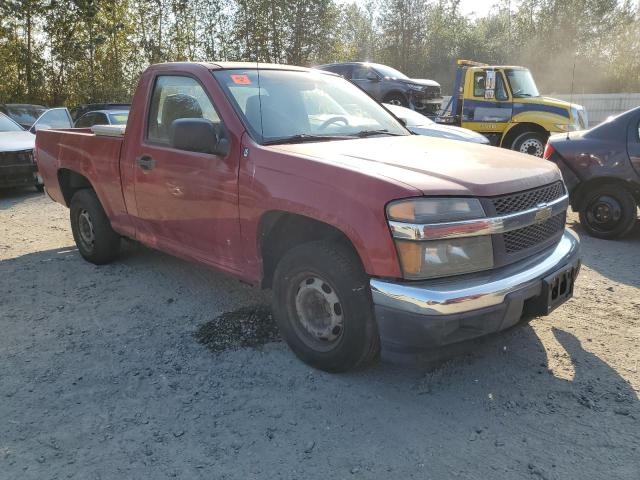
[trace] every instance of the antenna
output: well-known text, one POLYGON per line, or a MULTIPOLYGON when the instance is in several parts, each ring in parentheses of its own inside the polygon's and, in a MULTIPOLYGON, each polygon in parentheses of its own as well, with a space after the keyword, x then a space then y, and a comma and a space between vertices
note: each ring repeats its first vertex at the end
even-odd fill
POLYGON ((264 140, 263 117, 262 111, 261 94, 261 87, 260 78, 259 63, 256 55, 256 65, 257 73, 258 91, 259 103, 260 123, 261 135, 263 142, 264 140))
MULTIPOLYGON (((576 60, 577 52, 574 52, 574 58, 572 74, 571 86, 570 95, 570 105, 574 104, 573 103, 573 99, 574 83, 575 76, 576 60)), ((569 130, 567 130, 567 139, 568 141, 570 137, 569 132, 569 130)))

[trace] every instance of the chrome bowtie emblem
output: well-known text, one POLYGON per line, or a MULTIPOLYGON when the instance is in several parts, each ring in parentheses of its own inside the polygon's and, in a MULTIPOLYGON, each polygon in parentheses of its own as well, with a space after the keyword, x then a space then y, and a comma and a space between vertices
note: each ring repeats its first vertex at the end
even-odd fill
POLYGON ((538 209, 535 214, 535 221, 538 222, 545 220, 551 217, 552 213, 552 207, 547 205, 546 203, 541 203, 536 206, 537 210, 538 209))

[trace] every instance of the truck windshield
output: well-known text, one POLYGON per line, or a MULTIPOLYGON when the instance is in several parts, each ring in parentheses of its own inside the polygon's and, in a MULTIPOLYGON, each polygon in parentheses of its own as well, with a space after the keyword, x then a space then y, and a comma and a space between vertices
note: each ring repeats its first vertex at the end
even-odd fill
POLYGON ((287 143, 355 138, 376 135, 410 135, 407 130, 381 106, 357 87, 340 77, 317 71, 260 70, 259 75, 257 69, 235 70, 213 71, 214 75, 240 115, 254 139, 264 144, 287 143))
POLYGON ((539 97, 540 95, 534 80, 529 70, 525 69, 508 69, 505 71, 512 93, 513 97, 519 98, 530 97, 539 97))

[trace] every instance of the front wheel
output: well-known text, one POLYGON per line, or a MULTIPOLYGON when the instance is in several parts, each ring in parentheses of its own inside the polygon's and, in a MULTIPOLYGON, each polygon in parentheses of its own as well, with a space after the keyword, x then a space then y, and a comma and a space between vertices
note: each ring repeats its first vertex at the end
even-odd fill
POLYGON ((70 221, 74 239, 80 253, 85 260, 98 265, 109 263, 118 256, 120 244, 120 237, 112 228, 109 220, 95 192, 91 189, 82 189, 74 194, 70 204, 70 221))
POLYGON ((612 239, 619 238, 629 233, 635 225, 637 218, 637 204, 631 193, 623 187, 608 185, 604 185, 587 193, 582 202, 582 206, 579 212, 580 222, 587 232, 594 237, 605 239, 612 239))
POLYGON ((525 132, 517 137, 511 145, 511 149, 523 153, 533 155, 541 158, 543 155, 547 138, 542 134, 535 132, 525 132))
POLYGON ((357 257, 351 250, 340 244, 322 241, 315 241, 293 248, 279 262, 274 275, 273 302, 273 312, 282 336, 297 356, 306 363, 316 368, 331 372, 342 372, 367 365, 375 359, 380 349, 379 337, 373 312, 371 296, 367 277, 357 257))
POLYGON ((387 103, 393 105, 407 107, 409 106, 408 102, 405 96, 400 93, 391 93, 384 99, 383 103, 387 103))

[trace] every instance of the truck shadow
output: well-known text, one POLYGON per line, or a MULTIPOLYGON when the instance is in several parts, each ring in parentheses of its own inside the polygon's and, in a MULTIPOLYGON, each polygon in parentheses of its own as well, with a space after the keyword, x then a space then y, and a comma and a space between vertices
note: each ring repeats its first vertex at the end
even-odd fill
POLYGON ((587 234, 578 221, 576 221, 567 225, 580 235, 582 259, 583 264, 613 281, 635 287, 640 287, 640 222, 638 222, 632 232, 624 238, 616 240, 603 240, 592 237, 587 234), (613 248, 616 253, 612 255, 613 248))
POLYGON ((0 210, 7 210, 26 200, 44 195, 46 194, 38 192, 32 187, 24 187, 20 188, 16 188, 0 189, 0 210))

